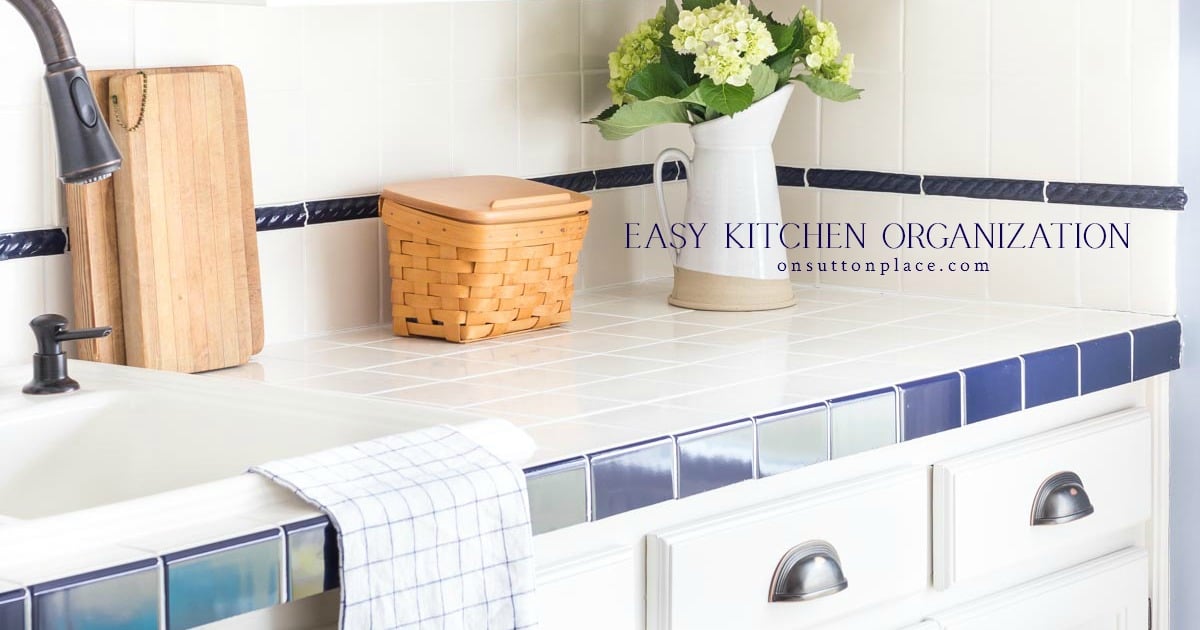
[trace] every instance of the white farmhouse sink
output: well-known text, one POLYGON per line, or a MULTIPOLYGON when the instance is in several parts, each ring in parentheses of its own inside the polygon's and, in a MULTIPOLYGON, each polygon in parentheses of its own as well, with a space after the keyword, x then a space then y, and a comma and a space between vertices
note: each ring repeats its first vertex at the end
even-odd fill
POLYGON ((134 499, 240 475, 251 465, 436 424, 461 424, 478 418, 469 415, 387 402, 300 391, 226 379, 216 379, 73 361, 70 374, 84 386, 80 392, 40 397, 20 394, 21 385, 30 377, 28 371, 18 368, 0 369, 0 518, 36 519, 134 499))

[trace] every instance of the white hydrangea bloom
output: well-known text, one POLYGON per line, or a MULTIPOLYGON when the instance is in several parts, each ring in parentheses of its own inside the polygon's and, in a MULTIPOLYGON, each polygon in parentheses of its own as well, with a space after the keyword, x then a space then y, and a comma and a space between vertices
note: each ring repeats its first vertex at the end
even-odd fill
POLYGON ((750 77, 752 67, 778 51, 765 24, 751 15, 745 6, 728 2, 707 9, 685 10, 680 12, 677 24, 671 28, 672 46, 678 53, 695 55, 695 70, 700 75, 710 77, 715 84, 745 85, 750 77))

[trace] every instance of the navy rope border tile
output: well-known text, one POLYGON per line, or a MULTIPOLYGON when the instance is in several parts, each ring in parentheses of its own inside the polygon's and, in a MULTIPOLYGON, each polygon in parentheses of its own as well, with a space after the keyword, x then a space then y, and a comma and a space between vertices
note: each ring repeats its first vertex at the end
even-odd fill
POLYGON ((1182 187, 1053 182, 1048 182, 1046 189, 1046 198, 1051 203, 1144 209, 1183 210, 1189 198, 1182 187))
POLYGON ((909 194, 921 194, 921 177, 917 175, 900 174, 869 171, 818 169, 807 169, 807 182, 810 187, 844 190, 909 194))
POLYGON ((947 196, 994 200, 1012 200, 1038 202, 1044 201, 1045 182, 1032 180, 1012 180, 981 178, 959 177, 927 176, 923 178, 922 187, 925 195, 947 196))
POLYGON ((354 197, 305 202, 308 225, 336 222, 379 217, 379 195, 369 195, 354 197))
POLYGON ((8 233, 0 233, 0 261, 34 257, 56 255, 65 253, 68 241, 66 230, 61 228, 52 228, 8 233))
POLYGON ((305 203, 296 203, 287 205, 256 208, 256 228, 258 232, 304 227, 307 223, 308 217, 305 203))

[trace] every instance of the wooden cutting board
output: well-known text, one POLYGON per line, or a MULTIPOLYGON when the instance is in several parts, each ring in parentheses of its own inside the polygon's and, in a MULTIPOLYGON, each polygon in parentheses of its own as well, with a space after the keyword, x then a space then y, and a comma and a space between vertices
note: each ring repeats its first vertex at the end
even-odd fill
POLYGON ((186 372, 198 372, 243 364, 262 347, 262 309, 244 98, 240 72, 229 66, 118 73, 108 80, 111 129, 126 162, 113 181, 125 356, 128 365, 186 372))
MULTIPOLYGON (((74 276, 74 325, 78 327, 113 326, 114 332, 109 338, 78 342, 77 347, 82 359, 109 363, 126 364, 126 356, 114 186, 114 178, 91 184, 65 186, 74 276)), ((253 353, 261 351, 264 337, 256 239, 249 239, 245 248, 253 353)), ((233 85, 235 123, 242 137, 247 137, 244 90, 240 72, 232 65, 149 69, 144 70, 149 76, 193 72, 219 72, 227 75, 233 85)), ((110 120, 109 80, 114 77, 135 74, 137 70, 101 70, 89 72, 89 79, 103 114, 115 132, 121 129, 110 120)), ((247 234, 253 234, 253 200, 249 159, 244 149, 247 143, 242 142, 239 163, 247 234)))

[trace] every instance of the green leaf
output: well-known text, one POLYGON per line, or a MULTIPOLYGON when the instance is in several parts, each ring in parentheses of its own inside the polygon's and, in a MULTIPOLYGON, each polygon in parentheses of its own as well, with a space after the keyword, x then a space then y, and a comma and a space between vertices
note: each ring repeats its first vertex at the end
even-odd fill
POLYGON ((674 0, 665 0, 664 9, 664 18, 663 33, 665 38, 669 38, 669 31, 671 27, 678 23, 679 9, 674 0))
POLYGON ((668 65, 660 61, 646 66, 633 75, 626 84, 625 92, 634 96, 640 100, 649 100, 661 96, 674 96, 687 87, 687 82, 668 65))
POLYGON ((750 85, 736 86, 725 84, 717 85, 712 82, 711 78, 704 78, 699 87, 699 93, 705 104, 723 115, 731 115, 746 109, 750 106, 754 98, 754 90, 750 85))
POLYGON ((596 120, 607 120, 619 109, 620 105, 613 104, 605 109, 594 118, 596 120))
POLYGON ((761 64, 757 64, 751 68, 751 75, 748 81, 748 85, 753 89, 753 101, 757 101, 768 96, 774 92, 778 85, 778 76, 772 69, 765 65, 761 64))
POLYGON ((801 74, 792 78, 806 84, 815 95, 838 102, 845 102, 859 99, 863 90, 852 86, 813 75, 801 74))
POLYGON ((665 97, 660 97, 651 100, 634 102, 622 106, 606 120, 596 118, 589 122, 598 126, 603 137, 609 140, 619 140, 627 138, 651 126, 670 123, 690 123, 686 104, 676 99, 665 97))
POLYGON ((726 0, 682 0, 682 6, 685 10, 708 9, 728 1, 726 0))
POLYGON ((771 35, 777 49, 781 51, 791 46, 794 40, 798 25, 795 21, 786 25, 775 20, 772 13, 764 13, 751 2, 748 8, 749 12, 755 17, 762 21, 771 35))
POLYGON ((699 79, 694 70, 695 57, 691 55, 681 55, 672 48, 670 42, 670 36, 666 35, 660 44, 660 62, 670 68, 677 76, 681 77, 685 84, 691 84, 697 82, 699 79))

